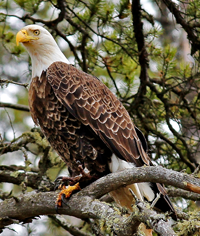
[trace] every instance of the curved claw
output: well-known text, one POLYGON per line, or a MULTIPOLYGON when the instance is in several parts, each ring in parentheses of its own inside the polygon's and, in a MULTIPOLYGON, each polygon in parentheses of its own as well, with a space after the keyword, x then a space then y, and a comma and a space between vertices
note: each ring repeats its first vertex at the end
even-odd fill
POLYGON ((62 194, 61 199, 63 204, 66 206, 68 205, 66 201, 67 198, 66 198, 65 194, 62 194))
POLYGON ((73 186, 70 186, 70 184, 67 188, 64 184, 62 187, 62 189, 57 198, 56 203, 56 212, 58 212, 58 207, 61 207, 63 202, 65 204, 63 200, 66 198, 69 198, 75 190, 76 191, 81 190, 80 185, 79 187, 79 183, 77 183, 73 186))
POLYGON ((55 204, 55 209, 57 214, 59 214, 58 209, 59 209, 57 204, 55 204))
POLYGON ((62 182, 63 178, 64 177, 60 176, 56 178, 54 182, 55 187, 54 185, 54 191, 60 188, 61 185, 62 187, 63 181, 62 182))
POLYGON ((82 177, 81 175, 79 176, 70 177, 68 176, 61 176, 57 177, 55 181, 54 180, 55 185, 54 189, 56 190, 57 189, 62 189, 63 184, 64 185, 68 186, 66 185, 74 185, 79 182, 82 177))

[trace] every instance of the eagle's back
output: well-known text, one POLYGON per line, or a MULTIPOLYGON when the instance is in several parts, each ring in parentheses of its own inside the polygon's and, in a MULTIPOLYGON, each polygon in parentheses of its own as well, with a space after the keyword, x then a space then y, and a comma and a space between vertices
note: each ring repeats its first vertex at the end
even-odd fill
POLYGON ((60 62, 55 62, 47 69, 47 78, 57 98, 68 110, 76 118, 83 124, 91 129, 100 139, 115 155, 124 160, 133 163, 137 166, 148 165, 150 164, 150 160, 146 152, 145 152, 141 141, 137 134, 135 127, 127 111, 118 99, 104 84, 95 77, 77 69, 71 65, 60 62))

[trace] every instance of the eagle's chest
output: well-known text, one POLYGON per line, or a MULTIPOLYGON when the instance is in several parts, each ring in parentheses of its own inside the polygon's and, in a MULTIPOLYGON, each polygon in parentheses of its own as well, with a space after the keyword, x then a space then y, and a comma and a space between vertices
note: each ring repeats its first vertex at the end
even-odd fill
POLYGON ((108 159, 111 155, 110 150, 106 146, 88 127, 84 125, 72 115, 68 111, 66 107, 58 100, 53 91, 50 85, 47 81, 45 77, 39 80, 36 76, 32 81, 29 91, 29 103, 30 107, 31 115, 35 123, 39 125, 53 148, 58 152, 61 157, 67 164, 70 168, 72 172, 77 172, 80 162, 83 166, 83 167, 87 167, 90 171, 103 173, 108 171, 108 159))

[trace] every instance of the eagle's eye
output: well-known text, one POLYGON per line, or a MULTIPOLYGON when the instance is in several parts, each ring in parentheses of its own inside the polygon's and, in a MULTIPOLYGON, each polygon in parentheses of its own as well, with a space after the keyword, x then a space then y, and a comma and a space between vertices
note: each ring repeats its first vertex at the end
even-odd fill
POLYGON ((37 36, 40 34, 40 31, 38 30, 34 30, 33 33, 36 37, 37 36))

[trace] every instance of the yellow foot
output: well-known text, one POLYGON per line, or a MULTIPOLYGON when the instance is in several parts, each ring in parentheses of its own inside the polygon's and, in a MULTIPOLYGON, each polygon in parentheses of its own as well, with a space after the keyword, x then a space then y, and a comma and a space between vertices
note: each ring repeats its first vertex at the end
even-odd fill
POLYGON ((62 186, 61 191, 58 196, 56 201, 56 205, 57 207, 61 207, 62 205, 62 196, 64 193, 65 197, 65 198, 69 198, 71 195, 73 191, 77 190, 81 190, 80 185, 79 187, 79 182, 77 183, 73 186, 68 185, 67 187, 64 185, 62 186))
POLYGON ((144 223, 141 223, 139 226, 139 231, 143 234, 141 235, 149 236, 153 236, 153 230, 152 229, 148 229, 144 223))

